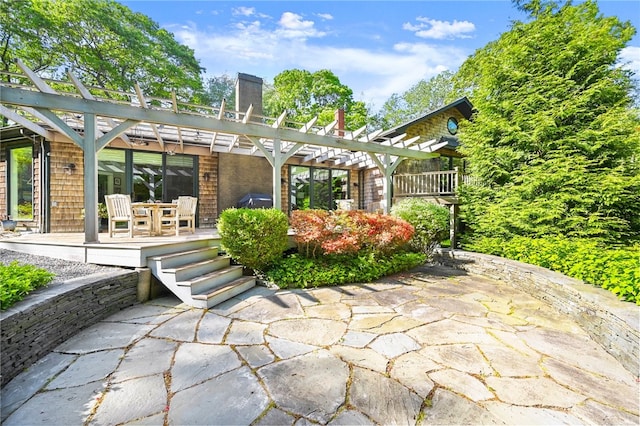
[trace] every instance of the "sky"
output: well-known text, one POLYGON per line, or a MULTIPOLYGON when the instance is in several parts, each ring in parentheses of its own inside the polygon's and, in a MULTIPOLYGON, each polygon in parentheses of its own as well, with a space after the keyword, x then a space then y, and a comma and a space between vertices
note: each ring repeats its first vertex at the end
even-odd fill
MULTIPOLYGON (((276 75, 288 69, 304 69, 311 72, 328 68, 347 86, 353 90, 354 99, 364 101, 375 113, 393 93, 402 94, 421 80, 427 80, 445 70, 456 71, 465 59, 510 28, 512 21, 526 20, 526 16, 508 0, 429 1, 238 1, 123 0, 119 2, 136 12, 143 13, 172 33, 179 42, 192 48, 207 76, 229 75, 234 78, 240 72, 260 77, 267 83, 271 83, 276 75)), ((640 32, 640 0, 599 0, 601 14, 630 21, 640 32)), ((640 78, 640 33, 636 35, 620 57, 640 78)))

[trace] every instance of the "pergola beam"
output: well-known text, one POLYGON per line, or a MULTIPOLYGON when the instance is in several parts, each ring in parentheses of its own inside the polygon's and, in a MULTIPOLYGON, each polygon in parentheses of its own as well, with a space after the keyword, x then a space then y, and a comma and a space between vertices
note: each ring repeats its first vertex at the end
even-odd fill
MULTIPOLYGON (((73 84, 80 93, 84 99, 97 100, 82 83, 78 79, 74 74, 69 71, 67 73, 73 84)), ((116 127, 114 120, 108 117, 106 119, 108 124, 113 127, 116 127)), ((130 140, 126 134, 122 134, 121 137, 127 143, 131 144, 130 140)), ((102 136, 102 132, 97 131, 97 136, 102 136)))
MULTIPOLYGON (((147 104, 145 97, 138 83, 134 85, 138 99, 141 108, 148 109, 149 107, 147 104)), ((153 132, 160 146, 160 147, 164 149, 164 141, 157 128, 156 124, 150 123, 153 132)))
POLYGON ((52 133, 48 130, 37 124, 27 118, 8 108, 3 105, 0 105, 0 114, 10 120, 32 131, 35 133, 48 139, 52 139, 53 137, 52 133))
POLYGON ((0 92, 0 102, 20 106, 27 106, 37 105, 43 108, 79 113, 89 112, 104 117, 110 117, 118 119, 131 119, 136 121, 190 128, 239 135, 243 134, 254 137, 272 140, 279 139, 310 145, 331 147, 353 151, 363 151, 402 156, 418 159, 432 158, 433 154, 415 151, 373 143, 364 143, 360 140, 354 141, 333 136, 323 136, 287 128, 275 128, 253 123, 244 124, 226 120, 220 120, 215 117, 144 108, 107 102, 82 99, 3 86, 0 92))

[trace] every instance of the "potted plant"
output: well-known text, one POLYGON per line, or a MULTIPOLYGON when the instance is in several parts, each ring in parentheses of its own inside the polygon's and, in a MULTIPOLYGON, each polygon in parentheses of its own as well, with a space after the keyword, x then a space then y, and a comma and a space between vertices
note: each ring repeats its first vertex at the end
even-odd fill
POLYGON ((100 230, 104 230, 107 229, 108 225, 108 211, 105 203, 98 203, 98 216, 100 220, 100 230))
POLYGON ((7 217, 1 221, 1 230, 6 231, 14 231, 18 222, 11 220, 9 216, 5 216, 7 217))

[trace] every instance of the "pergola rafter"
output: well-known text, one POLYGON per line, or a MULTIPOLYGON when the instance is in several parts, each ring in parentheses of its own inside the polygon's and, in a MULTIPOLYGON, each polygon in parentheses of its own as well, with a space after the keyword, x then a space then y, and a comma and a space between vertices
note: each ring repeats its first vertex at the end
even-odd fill
MULTIPOLYGON (((227 111, 224 99, 219 109, 178 102, 174 92, 171 100, 146 97, 137 83, 135 93, 115 92, 112 97, 104 98, 96 96, 90 90, 108 92, 105 88, 87 88, 69 72, 71 83, 56 81, 56 87, 67 85, 73 89, 69 93, 55 89, 18 60, 23 75, 11 74, 15 79, 27 77, 31 85, 0 82, 0 114, 50 140, 54 131, 63 134, 80 147, 84 153, 84 185, 94 191, 85 191, 85 242, 98 242, 97 211, 97 153, 117 138, 129 145, 157 143, 162 151, 170 143, 180 147, 181 152, 185 152, 185 147, 193 147, 209 153, 218 152, 264 156, 273 167, 274 207, 281 208, 281 167, 295 155, 298 163, 327 161, 340 165, 363 167, 378 166, 385 177, 387 194, 389 188, 388 181, 393 171, 404 158, 425 159, 437 156, 434 152, 440 145, 414 146, 415 138, 405 139, 406 135, 389 139, 382 136, 382 130, 366 133, 366 126, 353 132, 337 128, 337 120, 321 128, 316 127, 317 116, 301 126, 286 121, 286 111, 275 119, 253 115, 253 105, 245 113, 227 111)), ((390 195, 387 195, 386 210, 390 207, 390 195)))

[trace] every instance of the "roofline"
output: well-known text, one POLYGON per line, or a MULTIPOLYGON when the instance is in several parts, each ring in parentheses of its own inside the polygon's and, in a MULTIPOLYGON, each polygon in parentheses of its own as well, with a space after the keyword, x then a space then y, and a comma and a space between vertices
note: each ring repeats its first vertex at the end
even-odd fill
POLYGON ((410 121, 385 131, 381 136, 389 136, 398 135, 404 133, 408 127, 432 117, 452 108, 456 108, 467 120, 471 119, 473 112, 473 106, 467 97, 465 96, 454 101, 435 110, 429 112, 410 121))

